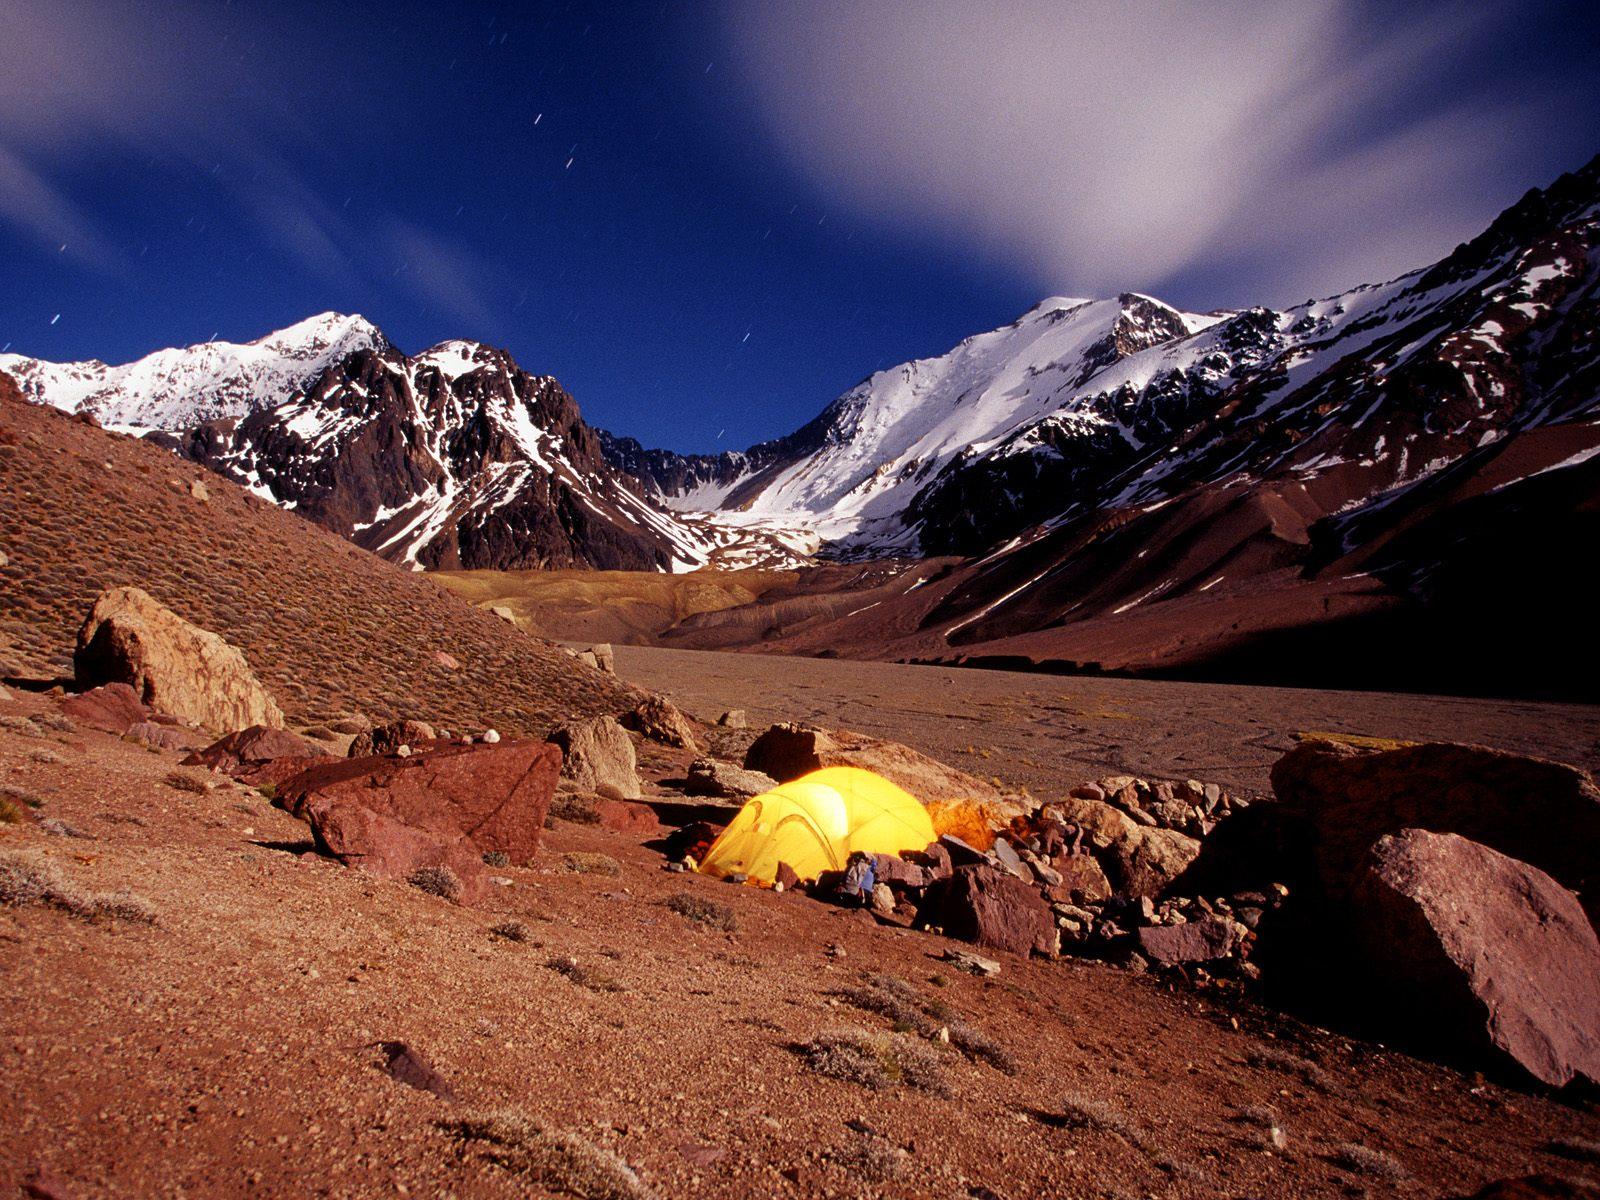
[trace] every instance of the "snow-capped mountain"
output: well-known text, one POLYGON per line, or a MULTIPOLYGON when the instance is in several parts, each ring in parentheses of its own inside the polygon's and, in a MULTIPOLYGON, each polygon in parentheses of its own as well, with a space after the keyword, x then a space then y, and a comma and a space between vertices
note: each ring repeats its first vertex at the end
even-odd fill
POLYGON ((784 546, 695 517, 674 515, 639 494, 638 485, 606 462, 597 437, 556 379, 525 373, 506 352, 474 342, 448 341, 410 358, 385 341, 345 356, 283 402, 237 417, 207 421, 162 439, 182 453, 386 557, 415 568, 518 569, 583 566, 611 569, 682 571, 724 559, 730 562, 793 560, 784 546))
POLYGON ((132 363, 113 367, 99 361, 52 363, 13 354, 0 355, 0 369, 14 378, 26 396, 72 412, 88 413, 105 425, 128 430, 181 430, 210 419, 238 417, 276 404, 358 350, 382 350, 389 345, 379 330, 359 315, 323 313, 249 343, 209 342, 182 348, 160 350, 132 363))
POLYGON ((981 554, 1041 526, 1058 525, 1084 513, 1162 502, 1192 486, 1284 474, 1323 481, 1319 517, 1412 485, 1526 425, 1572 419, 1594 396, 1572 397, 1569 379, 1547 396, 1534 368, 1593 325, 1586 306, 1592 286, 1597 167, 1594 163, 1543 192, 1533 192, 1477 240, 1431 269, 1283 311, 1261 308, 1205 315, 1182 313, 1148 296, 1047 300, 1007 327, 970 338, 946 354, 878 372, 835 401, 800 433, 738 455, 678 456, 613 439, 607 452, 676 510, 716 509, 721 522, 814 528, 831 554, 981 554))

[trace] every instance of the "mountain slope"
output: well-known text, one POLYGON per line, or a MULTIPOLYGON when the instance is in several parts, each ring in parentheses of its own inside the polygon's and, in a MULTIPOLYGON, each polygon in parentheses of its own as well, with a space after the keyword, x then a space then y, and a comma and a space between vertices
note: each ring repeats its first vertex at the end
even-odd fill
POLYGON ((614 713, 630 705, 627 688, 489 614, 457 600, 428 579, 397 570, 391 565, 140 439, 110 433, 19 397, 7 376, 0 375, 0 585, 0 675, 48 680, 71 675, 71 653, 79 625, 98 591, 117 585, 140 585, 184 617, 236 644, 294 723, 328 722, 356 710, 374 720, 413 716, 450 727, 540 734, 573 713, 614 713), (190 490, 199 480, 207 484, 204 500, 190 490))

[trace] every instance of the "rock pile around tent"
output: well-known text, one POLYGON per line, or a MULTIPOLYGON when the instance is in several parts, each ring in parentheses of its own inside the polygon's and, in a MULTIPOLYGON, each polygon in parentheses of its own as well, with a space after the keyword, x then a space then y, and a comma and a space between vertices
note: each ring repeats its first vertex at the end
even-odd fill
POLYGON ((826 872, 843 870, 853 853, 896 855, 905 850, 922 850, 937 839, 927 811, 913 795, 873 772, 854 767, 829 767, 811 773, 750 799, 709 849, 699 869, 718 878, 741 875, 759 883, 773 883, 782 863, 803 878, 811 880, 826 872))

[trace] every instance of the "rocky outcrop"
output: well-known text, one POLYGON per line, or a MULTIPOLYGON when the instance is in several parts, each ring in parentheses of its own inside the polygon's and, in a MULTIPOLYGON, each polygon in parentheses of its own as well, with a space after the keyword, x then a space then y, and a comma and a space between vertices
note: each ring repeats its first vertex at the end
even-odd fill
POLYGON ((1073 797, 1046 805, 1043 812, 1067 825, 1080 829, 1107 876, 1115 894, 1131 897, 1156 897, 1165 892, 1199 854, 1201 841, 1178 831, 1140 823, 1107 802, 1073 797))
POLYGON ((415 749, 436 739, 436 731, 431 724, 413 719, 401 719, 378 726, 358 734, 350 744, 347 754, 353 758, 393 754, 403 746, 409 749, 415 749))
POLYGON ((585 721, 573 722, 560 726, 550 734, 548 741, 559 747, 563 755, 561 775, 578 790, 607 796, 614 800, 634 800, 641 795, 634 747, 627 733, 614 718, 605 716, 585 721))
POLYGON ((341 861, 389 878, 407 878, 422 867, 449 867, 461 881, 461 902, 470 904, 482 896, 485 883, 482 854, 499 851, 516 864, 527 863, 537 851, 560 767, 560 750, 551 744, 528 741, 507 741, 494 745, 444 745, 407 757, 376 757, 336 760, 313 767, 286 781, 279 789, 278 804, 310 823, 319 845, 341 861))
POLYGON ((741 801, 769 791, 778 786, 778 781, 765 773, 738 767, 733 764, 710 758, 699 758, 689 765, 685 782, 685 790, 689 795, 721 798, 741 801))
POLYGON ((930 807, 940 801, 980 802, 1000 805, 1004 802, 997 788, 983 780, 950 767, 907 746, 844 730, 827 730, 800 724, 774 724, 759 736, 746 752, 745 768, 760 771, 783 783, 815 770, 835 766, 859 767, 880 774, 930 807))
POLYGON ((1273 767, 1272 783, 1281 807, 1306 822, 1318 880, 1332 903, 1344 898, 1365 865, 1368 851, 1381 836, 1407 828, 1455 833, 1540 869, 1581 898, 1592 923, 1600 916, 1600 858, 1593 849, 1600 844, 1600 791, 1589 774, 1568 765, 1477 746, 1430 744, 1368 752, 1342 745, 1313 742, 1296 747, 1273 767))
POLYGON ((186 758, 183 764, 209 767, 253 786, 280 783, 308 768, 318 761, 332 757, 328 752, 306 738, 287 730, 255 726, 225 736, 186 758))
POLYGON ((653 741, 698 752, 700 747, 694 726, 672 702, 661 696, 652 695, 643 700, 637 707, 622 716, 621 724, 653 741))
POLYGON ((226 732, 255 725, 282 728, 283 712, 257 679, 241 653, 219 636, 191 624, 138 588, 122 587, 109 590, 98 597, 79 633, 74 660, 78 681, 90 686, 109 683, 128 683, 144 703, 197 727, 226 732))
POLYGON ((1378 1005, 1393 1018, 1405 1018, 1413 1035, 1459 1057, 1499 1059, 1547 1086, 1560 1087, 1576 1080, 1600 1084, 1600 941, 1575 897, 1544 872, 1457 834, 1407 829, 1379 838, 1351 891, 1352 918, 1373 974, 1386 985, 1378 1005))

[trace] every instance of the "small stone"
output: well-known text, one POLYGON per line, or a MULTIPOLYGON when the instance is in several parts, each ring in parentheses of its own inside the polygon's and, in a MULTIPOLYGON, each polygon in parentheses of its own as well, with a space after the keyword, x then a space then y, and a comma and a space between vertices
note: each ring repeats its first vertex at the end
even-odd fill
POLYGON ((874 912, 884 915, 892 914, 895 909, 895 898, 893 892, 886 883, 876 883, 872 889, 871 900, 871 906, 874 912))
POLYGON ((412 751, 409 745, 402 744, 396 748, 395 754, 399 757, 406 758, 411 757, 412 751))
POLYGON ((483 742, 487 744, 498 744, 501 740, 501 736, 497 730, 491 728, 482 735, 483 742))
POLYGON ((189 486, 189 492, 192 498, 201 502, 207 502, 209 498, 209 493, 206 484, 202 481, 197 479, 192 481, 189 486))
POLYGON ((998 975, 1002 969, 1000 963, 968 951, 952 948, 947 948, 943 959, 959 969, 978 976, 991 977, 998 975))

